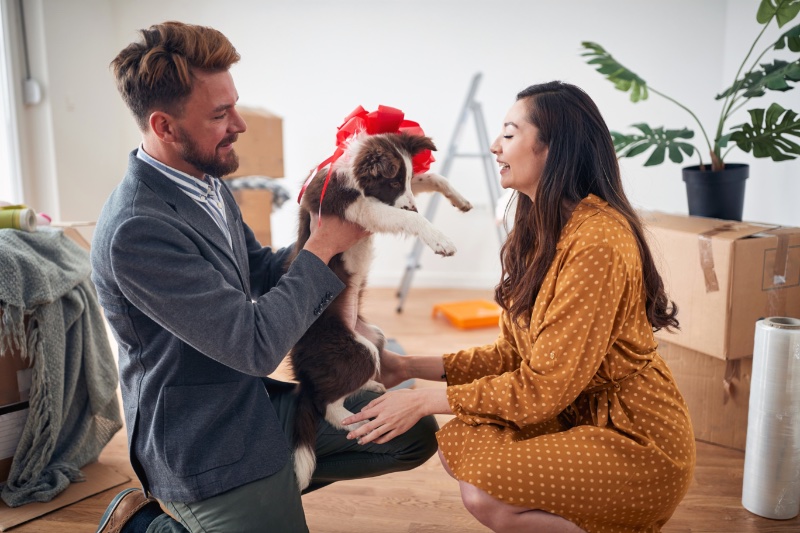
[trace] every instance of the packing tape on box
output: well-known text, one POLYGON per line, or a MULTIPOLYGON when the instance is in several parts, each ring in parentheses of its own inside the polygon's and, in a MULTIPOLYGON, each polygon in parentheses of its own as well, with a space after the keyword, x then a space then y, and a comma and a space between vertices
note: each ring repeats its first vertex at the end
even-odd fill
MULTIPOLYGON (((786 312, 785 291, 781 290, 786 286, 788 273, 796 266, 792 264, 789 253, 790 235, 782 232, 780 227, 762 232, 777 239, 774 260, 770 274, 767 307, 764 311, 764 316, 780 316, 786 312)), ((714 264, 712 241, 712 237, 721 233, 729 231, 737 231, 748 225, 746 224, 732 222, 723 224, 717 227, 702 233, 698 237, 700 264, 704 278, 706 293, 719 291, 719 285, 714 264)))
POLYGON ((736 396, 736 388, 734 382, 740 381, 741 377, 741 359, 735 360, 727 360, 723 378, 723 405, 726 405, 728 401, 736 396))
POLYGON ((785 317, 770 317, 756 322, 753 362, 744 468, 742 503, 747 510, 757 515, 772 519, 790 519, 800 514, 800 319, 785 317))
POLYGON ((734 231, 742 227, 742 224, 732 223, 727 223, 702 233, 698 237, 698 241, 700 257, 700 262, 705 281, 706 293, 719 291, 719 285, 714 266, 713 251, 711 237, 720 233, 730 231, 734 231))
POLYGON ((796 261, 792 261, 789 251, 790 237, 779 229, 772 230, 765 232, 778 238, 771 274, 772 277, 768 292, 768 307, 766 316, 779 316, 786 313, 786 291, 781 289, 787 288, 787 282, 790 273, 798 268, 796 261))
POLYGON ((30 232, 35 231, 37 225, 36 214, 34 210, 22 205, 11 205, 0 207, 0 229, 5 228, 17 229, 30 232))

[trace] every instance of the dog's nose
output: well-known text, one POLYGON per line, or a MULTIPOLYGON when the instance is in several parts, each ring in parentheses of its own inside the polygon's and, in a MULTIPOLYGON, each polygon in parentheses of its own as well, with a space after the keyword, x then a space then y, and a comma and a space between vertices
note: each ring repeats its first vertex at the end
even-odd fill
POLYGON ((412 211, 414 212, 418 212, 416 206, 404 206, 403 209, 406 210, 412 211))

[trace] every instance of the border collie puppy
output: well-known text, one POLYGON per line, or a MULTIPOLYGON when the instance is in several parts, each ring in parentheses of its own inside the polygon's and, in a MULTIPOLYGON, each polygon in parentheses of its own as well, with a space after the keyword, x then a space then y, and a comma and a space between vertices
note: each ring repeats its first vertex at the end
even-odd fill
MULTIPOLYGON (((299 384, 293 439, 295 472, 301 490, 308 486, 316 464, 314 453, 318 418, 322 416, 333 426, 342 429, 356 429, 360 424, 344 427, 340 421, 352 414, 344 406, 344 400, 358 390, 386 391, 375 379, 379 374, 379 356, 386 340, 380 329, 365 322, 359 314, 360 301, 372 260, 372 235, 330 261, 329 266, 346 285, 344 291, 327 307, 290 352, 291 364, 299 384)), ((390 133, 373 135, 361 134, 352 138, 341 157, 335 161, 322 202, 321 197, 328 169, 322 168, 310 182, 301 199, 298 236, 291 262, 303 247, 310 235, 312 213, 321 212, 328 215, 335 215, 360 225, 372 233, 391 233, 417 236, 436 253, 443 256, 453 255, 457 250, 450 239, 417 212, 413 194, 420 192, 441 192, 458 210, 467 211, 473 207, 442 176, 432 173, 412 174, 412 157, 424 150, 437 150, 429 137, 390 133)))

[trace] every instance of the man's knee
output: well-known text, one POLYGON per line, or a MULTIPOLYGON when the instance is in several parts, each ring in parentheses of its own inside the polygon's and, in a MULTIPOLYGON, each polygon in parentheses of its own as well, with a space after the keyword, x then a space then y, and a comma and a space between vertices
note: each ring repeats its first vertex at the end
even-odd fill
POLYGON ((396 453, 396 458, 403 463, 406 469, 411 469, 421 465, 429 459, 437 452, 438 444, 435 435, 439 428, 438 424, 434 416, 430 415, 422 418, 411 428, 404 434, 397 438, 402 438, 405 445, 396 453))

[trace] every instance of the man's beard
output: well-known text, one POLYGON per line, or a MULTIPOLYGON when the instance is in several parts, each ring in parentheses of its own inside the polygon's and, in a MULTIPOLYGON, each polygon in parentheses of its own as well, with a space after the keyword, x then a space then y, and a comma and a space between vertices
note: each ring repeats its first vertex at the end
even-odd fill
MULTIPOLYGON (((232 173, 238 169, 239 165, 239 157, 233 149, 228 153, 226 158, 218 157, 215 150, 210 156, 202 153, 192 136, 188 134, 185 130, 179 129, 178 132, 180 136, 180 154, 183 160, 196 168, 206 174, 219 178, 232 173)), ((226 138, 220 143, 232 142, 236 140, 237 135, 235 134, 226 138)))

